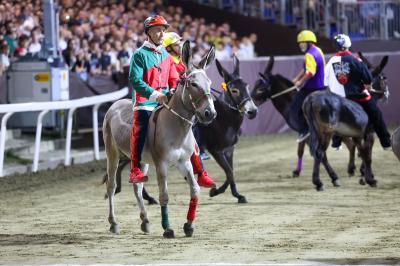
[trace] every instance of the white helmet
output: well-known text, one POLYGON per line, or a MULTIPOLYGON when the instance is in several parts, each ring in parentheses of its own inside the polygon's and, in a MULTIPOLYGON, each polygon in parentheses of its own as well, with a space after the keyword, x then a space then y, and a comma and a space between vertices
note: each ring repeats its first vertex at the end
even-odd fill
POLYGON ((339 49, 339 50, 343 50, 351 47, 351 41, 348 35, 344 34, 339 34, 334 37, 334 43, 335 47, 339 49))

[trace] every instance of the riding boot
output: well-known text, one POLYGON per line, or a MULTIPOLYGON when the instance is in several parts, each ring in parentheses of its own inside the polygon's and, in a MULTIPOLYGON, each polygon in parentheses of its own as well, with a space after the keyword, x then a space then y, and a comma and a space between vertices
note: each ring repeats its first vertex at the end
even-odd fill
POLYGON ((206 187, 206 188, 213 187, 215 183, 213 180, 204 169, 202 163, 201 159, 198 153, 199 153, 199 150, 196 144, 195 151, 191 157, 191 161, 193 169, 194 174, 198 174, 198 182, 199 186, 206 187))

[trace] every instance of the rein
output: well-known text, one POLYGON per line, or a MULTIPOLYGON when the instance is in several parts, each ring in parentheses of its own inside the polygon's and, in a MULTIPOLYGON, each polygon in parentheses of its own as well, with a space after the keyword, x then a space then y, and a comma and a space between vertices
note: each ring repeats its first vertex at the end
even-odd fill
POLYGON ((293 87, 289 87, 289 88, 282 91, 278 93, 274 94, 269 98, 273 99, 287 93, 297 89, 299 89, 295 86, 291 86, 293 87))
POLYGON ((165 103, 163 103, 163 106, 169 111, 177 117, 181 119, 183 121, 187 123, 192 126, 193 124, 193 122, 188 119, 187 119, 180 115, 168 105, 165 103))

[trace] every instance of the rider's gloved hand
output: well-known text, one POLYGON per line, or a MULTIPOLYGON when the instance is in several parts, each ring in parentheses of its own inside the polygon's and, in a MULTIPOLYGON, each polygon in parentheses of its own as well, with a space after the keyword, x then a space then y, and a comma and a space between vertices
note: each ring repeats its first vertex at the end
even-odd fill
POLYGON ((159 95, 156 99, 157 102, 161 104, 169 102, 168 101, 168 100, 167 96, 162 94, 163 95, 159 95))

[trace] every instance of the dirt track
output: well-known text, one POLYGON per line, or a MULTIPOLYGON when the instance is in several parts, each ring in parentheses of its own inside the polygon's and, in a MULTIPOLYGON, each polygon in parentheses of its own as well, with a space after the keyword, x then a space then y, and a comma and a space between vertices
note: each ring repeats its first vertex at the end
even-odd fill
MULTIPOLYGON (((329 151, 330 161, 341 178, 342 188, 333 188, 326 173, 321 168, 321 177, 327 190, 316 193, 311 182, 312 160, 307 152, 302 177, 295 179, 289 176, 295 164, 295 135, 285 135, 243 138, 237 148, 235 162, 239 192, 246 196, 249 203, 241 206, 228 192, 215 198, 209 198, 207 189, 202 189, 194 236, 186 239, 182 230, 188 205, 188 186, 175 170, 170 174, 170 221, 177 237, 171 240, 162 239, 160 212, 159 206, 148 206, 152 232, 148 235, 141 234, 139 215, 132 189, 128 185, 126 174, 122 193, 116 197, 116 215, 122 233, 116 237, 108 232, 108 204, 103 198, 106 187, 98 185, 105 168, 105 161, 27 175, 19 175, 0 179, 0 264, 44 264, 57 263, 80 264, 98 263, 115 264, 178 263, 269 263, 293 263, 378 264, 400 263, 400 163, 391 152, 385 152, 377 145, 374 150, 374 169, 379 188, 360 186, 357 177, 348 178, 346 173, 347 151, 329 151)), ((208 170, 220 185, 225 177, 213 160, 206 162, 208 170)), ((156 179, 152 176, 147 187, 152 196, 157 196, 156 179)))

